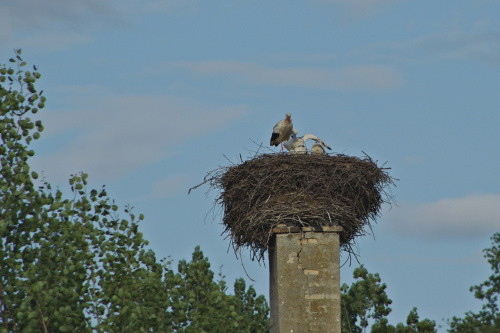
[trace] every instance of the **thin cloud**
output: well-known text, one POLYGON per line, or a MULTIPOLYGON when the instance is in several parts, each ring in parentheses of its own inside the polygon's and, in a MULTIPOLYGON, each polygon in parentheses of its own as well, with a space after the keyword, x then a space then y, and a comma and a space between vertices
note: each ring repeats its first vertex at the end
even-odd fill
POLYGON ((384 43, 382 47, 386 49, 388 47, 399 52, 404 52, 408 58, 428 59, 431 58, 467 60, 472 60, 487 64, 496 66, 500 65, 500 32, 494 31, 484 31, 486 32, 470 33, 457 32, 451 33, 441 33, 424 36, 407 41, 394 43, 384 43))
POLYGON ((342 15, 339 15, 340 19, 345 23, 352 24, 352 20, 360 20, 375 16, 389 9, 396 4, 401 3, 401 0, 312 0, 312 3, 316 5, 325 6, 333 5, 338 6, 342 9, 342 15))
POLYGON ((147 68, 146 73, 152 75, 167 71, 172 72, 181 70, 190 72, 195 75, 203 77, 218 77, 232 83, 242 83, 263 85, 286 86, 305 88, 332 89, 346 91, 384 91, 396 89, 403 84, 402 75, 393 67, 382 65, 357 65, 334 69, 303 67, 291 67, 285 68, 267 67, 256 63, 229 61, 205 61, 201 62, 180 61, 166 63, 147 68))
POLYGON ((90 43, 93 39, 89 35, 82 33, 70 31, 52 31, 30 34, 29 36, 21 37, 16 40, 16 45, 22 45, 26 49, 35 49, 39 51, 46 51, 53 52, 75 46, 90 43))
MULTIPOLYGON (((36 38, 43 44, 46 34, 65 36, 73 34, 84 35, 89 31, 98 30, 104 27, 128 27, 133 26, 142 20, 146 14, 178 15, 195 12, 198 7, 198 0, 147 0, 140 2, 131 0, 113 1, 89 0, 82 1, 78 0, 49 0, 45 1, 33 0, 17 0, 15 1, 4 1, 0 13, 0 42, 19 42, 19 37, 23 37, 23 32, 27 31, 40 35, 36 38)), ((68 37, 61 37, 61 44, 68 37)), ((27 44, 22 44, 24 48, 27 44)))
POLYGON ((350 6, 369 6, 367 7, 388 4, 396 2, 395 0, 312 0, 313 3, 320 4, 336 4, 350 6))
POLYGON ((34 27, 51 26, 63 23, 72 26, 79 22, 86 21, 86 24, 90 24, 89 19, 94 22, 104 17, 109 17, 116 13, 111 3, 106 1, 94 0, 78 1, 80 0, 52 0, 48 1, 28 0, 19 0, 15 1, 8 1, 3 4, 2 13, 0 18, 21 29, 25 29, 34 27))
POLYGON ((199 0, 153 0, 151 1, 146 1, 144 7, 146 12, 155 14, 174 15, 185 15, 192 14, 197 12, 199 7, 199 0))
POLYGON ((87 43, 91 41, 90 33, 103 27, 123 25, 127 18, 122 12, 122 7, 114 6, 112 2, 96 0, 81 1, 77 0, 50 0, 46 1, 30 0, 18 0, 3 2, 0 14, 0 44, 8 48, 15 48, 21 46, 25 49, 31 49, 53 52, 77 45, 87 43))
POLYGON ((60 143, 56 151, 34 158, 36 169, 49 171, 48 177, 66 177, 70 174, 82 170, 91 174, 100 179, 105 178, 116 179, 142 166, 175 154, 174 146, 180 141, 192 139, 225 126, 244 114, 246 110, 243 106, 230 105, 222 106, 208 106, 189 100, 168 96, 127 95, 123 96, 112 95, 99 97, 86 97, 93 102, 82 104, 79 109, 64 109, 53 112, 46 112, 42 119, 47 130, 46 137, 58 137, 60 143))
POLYGON ((336 52, 322 53, 311 54, 307 53, 281 52, 272 54, 267 56, 267 59, 272 62, 282 64, 280 65, 287 64, 293 65, 302 63, 313 64, 329 64, 333 62, 341 60, 341 54, 336 52))
POLYGON ((72 26, 88 25, 97 23, 106 24, 114 22, 133 20, 134 16, 143 15, 147 13, 175 14, 196 9, 200 0, 146 0, 139 3, 132 0, 111 1, 91 0, 82 1, 78 0, 48 0, 42 2, 38 0, 17 0, 4 3, 0 17, 14 24, 19 23, 24 23, 19 27, 23 28, 37 26, 44 26, 63 23, 72 26))
POLYGON ((393 265, 413 263, 419 265, 425 264, 438 265, 442 265, 444 264, 452 266, 470 264, 468 265, 483 264, 487 264, 487 262, 479 249, 477 252, 467 256, 449 256, 436 254, 435 256, 430 257, 424 254, 414 253, 411 254, 407 253, 388 253, 370 254, 370 261, 393 265))
POLYGON ((446 198, 433 203, 417 204, 402 203, 386 214, 387 222, 386 227, 395 232, 401 234, 422 236, 429 239, 452 238, 465 238, 488 235, 500 231, 500 194, 477 194, 459 198, 446 198))

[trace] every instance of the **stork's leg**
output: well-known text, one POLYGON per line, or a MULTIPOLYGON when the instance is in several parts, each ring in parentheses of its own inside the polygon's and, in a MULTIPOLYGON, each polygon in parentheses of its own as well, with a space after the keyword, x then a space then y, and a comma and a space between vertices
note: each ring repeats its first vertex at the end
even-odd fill
POLYGON ((281 143, 281 147, 282 153, 284 151, 283 147, 283 143, 281 143))

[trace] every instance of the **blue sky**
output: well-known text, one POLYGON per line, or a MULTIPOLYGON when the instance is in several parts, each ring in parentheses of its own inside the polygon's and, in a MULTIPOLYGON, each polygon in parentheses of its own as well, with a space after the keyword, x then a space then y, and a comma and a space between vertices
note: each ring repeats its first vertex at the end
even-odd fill
MULTIPOLYGON (((46 109, 40 116, 46 126, 42 138, 34 144, 37 154, 31 163, 53 184, 65 189, 69 175, 79 171, 88 172, 94 188, 106 184, 109 194, 122 205, 129 203, 146 216, 142 229, 158 257, 189 258, 196 245, 200 245, 216 273, 221 268, 230 283, 246 274, 221 233, 220 217, 211 211, 216 194, 203 187, 187 195, 188 188, 200 183, 207 172, 235 160, 252 156, 259 143, 267 144, 274 124, 290 111, 296 129, 318 135, 337 152, 361 157, 362 151, 391 168, 391 176, 400 179, 394 191, 398 205, 385 208, 374 230, 375 236, 359 239, 360 262, 371 272, 380 274, 392 303, 391 323, 403 322, 413 306, 417 306, 421 317, 427 317, 446 327, 442 319, 481 308, 467 288, 485 280, 491 272, 480 251, 490 245, 489 237, 500 228, 500 135, 498 128, 500 121, 500 0, 413 1, 380 0, 248 1, 145 0, 139 1, 16 0, 0 4, 0 62, 7 62, 15 48, 22 48, 24 59, 38 66, 42 76, 39 86, 47 97, 46 109)), ((268 295, 268 268, 251 261, 244 252, 243 263, 259 293, 268 295)), ((341 268, 342 281, 350 284, 354 266, 341 268)))

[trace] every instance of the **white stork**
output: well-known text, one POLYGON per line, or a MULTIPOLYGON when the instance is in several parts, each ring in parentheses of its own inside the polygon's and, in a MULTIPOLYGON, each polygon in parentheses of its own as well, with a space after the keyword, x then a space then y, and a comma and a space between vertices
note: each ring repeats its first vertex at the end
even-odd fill
POLYGON ((325 154, 325 151, 322 145, 318 143, 314 143, 311 148, 311 155, 321 155, 325 154))
POLYGON ((287 150, 291 153, 296 153, 303 154, 307 153, 305 142, 310 139, 316 141, 313 147, 316 145, 320 146, 324 154, 324 149, 321 147, 325 147, 330 150, 332 149, 323 141, 314 135, 310 134, 306 134, 301 137, 297 137, 298 131, 294 128, 289 140, 285 141, 283 144, 287 150))
MULTIPOLYGON (((294 145, 293 149, 289 150, 290 152, 290 154, 307 154, 307 149, 306 145, 302 142, 303 143, 298 143, 294 145)), ((285 145, 285 143, 282 144, 285 145)))
POLYGON ((274 127, 270 142, 271 147, 272 146, 277 146, 281 143, 289 139, 291 134, 292 134, 293 126, 291 119, 291 114, 287 112, 285 119, 280 120, 274 127))

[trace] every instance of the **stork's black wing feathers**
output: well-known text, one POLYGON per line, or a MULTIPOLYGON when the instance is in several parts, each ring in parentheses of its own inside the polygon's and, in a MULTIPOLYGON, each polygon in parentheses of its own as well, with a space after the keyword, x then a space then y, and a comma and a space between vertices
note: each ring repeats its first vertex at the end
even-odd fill
POLYGON ((271 137, 270 144, 271 145, 278 146, 278 143, 273 144, 273 141, 277 139, 279 137, 279 133, 277 133, 273 132, 271 137))

